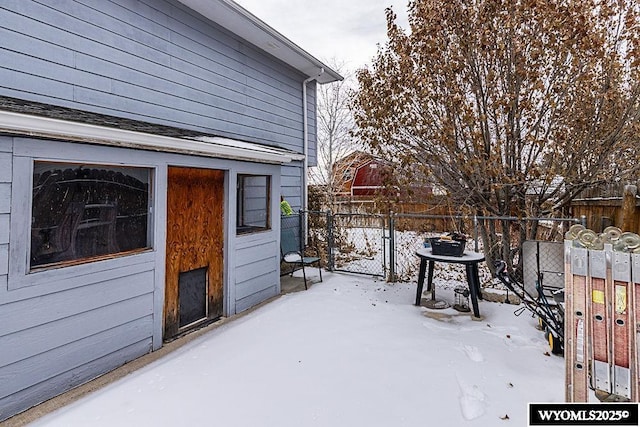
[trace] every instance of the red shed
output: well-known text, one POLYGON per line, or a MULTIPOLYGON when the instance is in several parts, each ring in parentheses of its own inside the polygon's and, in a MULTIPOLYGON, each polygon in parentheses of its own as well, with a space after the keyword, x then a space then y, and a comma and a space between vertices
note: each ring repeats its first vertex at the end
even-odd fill
POLYGON ((384 187, 385 172, 386 166, 375 160, 371 160, 357 167, 354 173, 351 188, 351 196, 367 196, 374 195, 380 192, 384 187))

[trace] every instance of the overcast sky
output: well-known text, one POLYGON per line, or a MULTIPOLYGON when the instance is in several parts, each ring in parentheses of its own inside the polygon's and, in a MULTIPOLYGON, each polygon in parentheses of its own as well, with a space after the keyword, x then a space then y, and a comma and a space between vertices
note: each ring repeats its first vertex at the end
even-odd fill
POLYGON ((377 44, 385 45, 386 39, 385 7, 392 6, 402 27, 407 28, 406 12, 408 0, 330 0, 318 1, 296 0, 234 0, 240 5, 309 53, 329 65, 336 59, 338 63, 344 63, 348 69, 354 70, 370 63, 377 51, 377 44))

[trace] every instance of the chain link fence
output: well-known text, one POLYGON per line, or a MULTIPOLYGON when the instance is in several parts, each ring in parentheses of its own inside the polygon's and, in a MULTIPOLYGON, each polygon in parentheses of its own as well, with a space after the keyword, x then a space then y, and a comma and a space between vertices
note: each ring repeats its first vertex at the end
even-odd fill
MULTIPOLYGON (((578 221, 572 218, 533 218, 454 216, 410 214, 394 214, 332 213, 328 211, 309 211, 286 217, 282 220, 282 228, 294 228, 298 236, 304 236, 303 229, 307 227, 308 242, 301 242, 316 249, 321 256, 323 267, 330 271, 341 271, 382 277, 389 281, 413 281, 417 278, 418 263, 415 253, 418 248, 423 247, 425 239, 436 237, 449 232, 455 232, 468 235, 467 250, 486 252, 482 244, 481 233, 482 227, 496 233, 499 237, 510 236, 511 241, 499 243, 507 246, 509 253, 514 254, 516 260, 522 257, 522 249, 513 236, 519 236, 526 233, 535 235, 535 240, 546 241, 562 241, 565 229, 578 221)), ((488 269, 483 275, 486 279, 489 274, 488 269)))

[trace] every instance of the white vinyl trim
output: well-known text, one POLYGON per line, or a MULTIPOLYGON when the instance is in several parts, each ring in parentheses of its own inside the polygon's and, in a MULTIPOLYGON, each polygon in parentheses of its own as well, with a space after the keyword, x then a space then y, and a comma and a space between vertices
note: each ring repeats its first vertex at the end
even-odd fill
POLYGON ((0 132, 81 142, 95 144, 185 154, 275 164, 283 164, 304 159, 304 155, 281 149, 227 138, 215 137, 183 138, 169 137, 108 127, 4 111, 0 111, 0 132))

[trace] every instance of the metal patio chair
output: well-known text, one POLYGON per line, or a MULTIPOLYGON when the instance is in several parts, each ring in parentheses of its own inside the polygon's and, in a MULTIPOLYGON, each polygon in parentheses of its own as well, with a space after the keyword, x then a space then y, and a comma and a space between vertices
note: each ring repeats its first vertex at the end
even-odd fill
POLYGON ((292 265, 291 277, 297 266, 300 266, 302 270, 304 279, 305 289, 308 289, 306 275, 305 267, 310 266, 317 263, 321 283, 322 281, 322 274, 319 256, 305 256, 305 250, 310 248, 303 248, 296 237, 293 230, 289 229, 286 229, 281 231, 281 252, 282 260, 284 263, 292 265))

